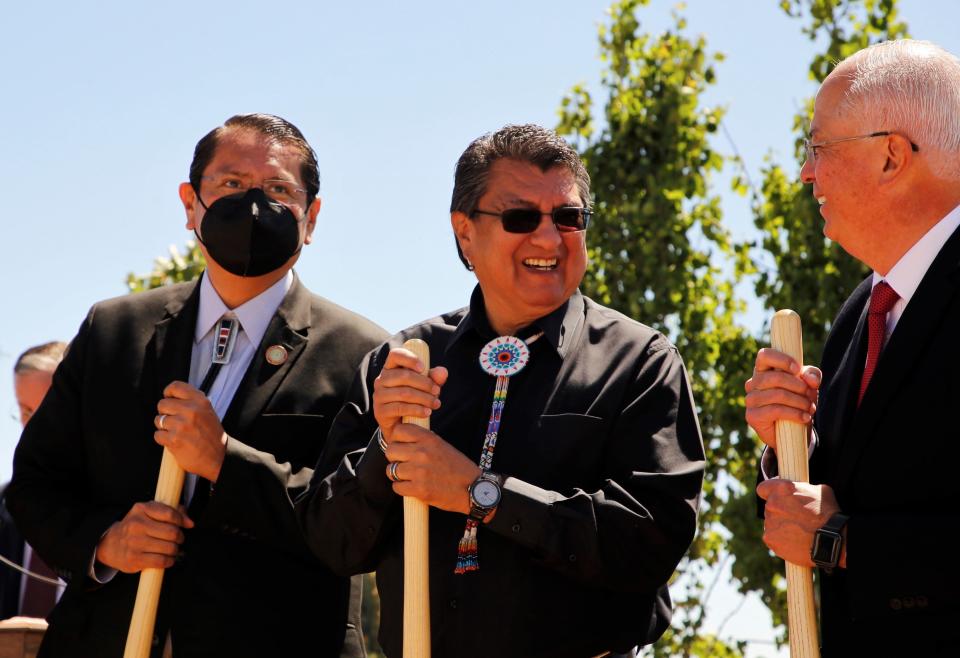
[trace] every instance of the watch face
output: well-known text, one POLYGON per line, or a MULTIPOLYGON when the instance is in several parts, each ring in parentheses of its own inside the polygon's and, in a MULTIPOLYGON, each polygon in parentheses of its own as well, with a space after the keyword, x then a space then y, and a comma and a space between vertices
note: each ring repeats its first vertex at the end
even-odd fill
POLYGON ((486 508, 495 506, 499 501, 501 493, 499 488, 496 483, 486 480, 481 480, 474 485, 472 494, 476 502, 481 506, 486 508))

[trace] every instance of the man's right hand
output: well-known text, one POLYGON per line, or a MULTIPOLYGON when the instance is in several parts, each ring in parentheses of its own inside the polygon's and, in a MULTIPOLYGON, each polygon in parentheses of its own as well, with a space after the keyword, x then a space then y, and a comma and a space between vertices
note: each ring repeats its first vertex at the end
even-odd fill
POLYGON ((96 550, 96 560, 106 566, 127 573, 135 573, 148 568, 167 568, 173 565, 179 550, 179 545, 184 541, 183 528, 191 528, 195 525, 182 508, 178 510, 158 502, 141 502, 135 504, 123 519, 114 523, 101 538, 96 550))
POLYGON ((809 423, 816 408, 818 392, 822 377, 820 370, 813 366, 802 366, 785 354, 766 347, 758 352, 752 377, 746 381, 746 420, 764 443, 772 448, 776 449, 775 422, 785 420, 804 424, 809 423))
POLYGON ((400 347, 391 349, 381 372, 374 382, 373 405, 374 415, 380 427, 382 435, 387 442, 392 440, 394 427, 401 422, 404 416, 425 418, 440 407, 439 393, 448 376, 447 369, 441 366, 430 369, 429 376, 421 375, 422 363, 413 353, 406 349, 400 347))

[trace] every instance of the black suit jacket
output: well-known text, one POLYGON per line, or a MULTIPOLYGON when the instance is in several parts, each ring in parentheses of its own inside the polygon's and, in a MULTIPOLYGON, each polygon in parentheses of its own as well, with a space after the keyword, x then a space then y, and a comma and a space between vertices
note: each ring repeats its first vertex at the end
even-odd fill
POLYGON ((960 565, 953 558, 948 537, 958 520, 953 469, 960 459, 960 442, 954 412, 960 405, 960 230, 946 242, 908 304, 886 346, 859 409, 856 400, 866 354, 867 333, 866 318, 871 286, 870 278, 864 280, 840 310, 826 342, 822 362, 824 376, 815 421, 819 441, 811 460, 811 481, 831 485, 844 513, 849 514, 847 568, 821 575, 821 616, 825 658, 837 655, 956 655, 951 631, 960 621, 960 565))
MULTIPOLYGON (((197 527, 187 532, 181 561, 166 573, 156 628, 155 655, 159 654, 167 630, 172 628, 175 656, 249 656, 292 655, 306 647, 319 656, 363 655, 357 597, 347 609, 351 582, 332 574, 315 559, 299 537, 279 537, 271 543, 255 540, 238 529, 237 518, 266 513, 266 507, 236 504, 230 491, 255 488, 263 498, 288 495, 271 474, 273 469, 285 470, 306 486, 332 420, 342 402, 361 357, 384 339, 384 332, 371 322, 307 291, 297 279, 275 314, 222 422, 231 438, 219 479, 204 507, 190 510, 197 527), (267 346, 284 344, 290 357, 281 366, 270 365, 263 356, 267 346)), ((121 656, 139 577, 120 573, 102 587, 86 575, 98 538, 136 502, 153 499, 162 450, 153 440, 156 405, 169 381, 187 381, 199 296, 198 284, 182 284, 95 304, 55 375, 50 392, 23 433, 14 458, 14 474, 6 496, 21 532, 69 585, 52 615, 40 656, 121 656)))
MULTIPOLYGON (((17 529, 7 508, 5 496, 6 483, 0 489, 0 555, 19 565, 23 565, 24 543, 23 537, 17 529)), ((19 614, 19 600, 21 585, 21 573, 5 564, 0 564, 0 619, 6 619, 19 614)))

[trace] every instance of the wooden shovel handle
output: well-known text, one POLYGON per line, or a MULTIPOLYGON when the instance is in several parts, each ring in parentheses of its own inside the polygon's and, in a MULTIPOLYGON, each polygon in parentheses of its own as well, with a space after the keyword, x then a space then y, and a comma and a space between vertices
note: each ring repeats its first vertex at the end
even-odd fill
MULTIPOLYGON (((403 658, 431 658, 430 628, 429 565, 429 508, 427 504, 413 497, 404 497, 404 604, 403 627, 403 658)), ((404 344, 404 348, 414 353, 424 365, 423 375, 429 371, 429 347, 423 340, 411 339, 404 344)), ((404 417, 403 422, 429 428, 429 418, 404 417)))
MULTIPOLYGON (((811 568, 786 562, 788 613, 788 629, 791 658, 820 658, 816 612, 811 568)), ((780 477, 794 481, 809 482, 807 435, 807 425, 786 421, 778 421, 776 425, 777 457, 780 477)), ((789 356, 802 365, 803 359, 801 322, 798 314, 791 310, 780 310, 775 313, 771 326, 771 343, 773 348, 789 356)))
MULTIPOLYGON (((124 653, 124 658, 149 658, 158 605, 164 573, 164 568, 149 568, 141 571, 139 583, 124 653)), ((164 449, 154 500, 175 508, 179 505, 185 476, 185 472, 178 464, 174 456, 168 449, 164 449)))

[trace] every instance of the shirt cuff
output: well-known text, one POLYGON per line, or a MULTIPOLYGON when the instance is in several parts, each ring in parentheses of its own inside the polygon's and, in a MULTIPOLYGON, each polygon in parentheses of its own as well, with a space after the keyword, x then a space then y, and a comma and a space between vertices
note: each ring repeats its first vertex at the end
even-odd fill
POLYGON ((118 570, 107 566, 97 562, 95 549, 90 561, 87 575, 96 582, 100 584, 105 584, 111 581, 117 574, 118 570))
POLYGON ((502 487, 502 496, 495 515, 485 526, 500 535, 512 538, 516 541, 529 547, 537 547, 540 539, 549 534, 550 514, 551 505, 557 500, 558 494, 515 478, 507 476, 502 487))

